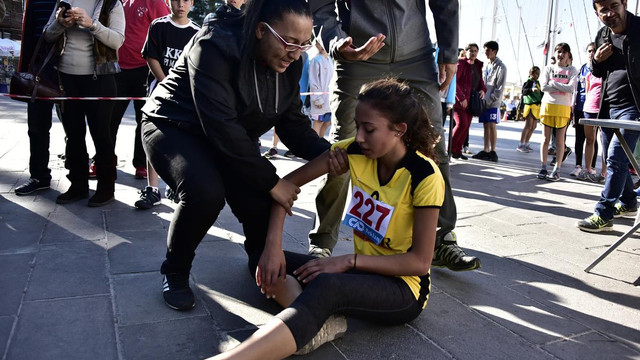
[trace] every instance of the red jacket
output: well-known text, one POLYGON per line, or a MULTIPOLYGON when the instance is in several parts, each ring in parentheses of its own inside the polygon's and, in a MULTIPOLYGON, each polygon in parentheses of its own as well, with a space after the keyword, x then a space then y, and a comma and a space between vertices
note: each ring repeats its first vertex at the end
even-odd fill
POLYGON ((456 102, 454 107, 461 109, 460 102, 469 99, 472 88, 473 72, 473 66, 476 67, 477 76, 479 77, 478 87, 473 90, 486 92, 486 88, 482 76, 483 62, 476 59, 473 64, 469 63, 468 59, 460 59, 457 64, 456 97, 456 102))

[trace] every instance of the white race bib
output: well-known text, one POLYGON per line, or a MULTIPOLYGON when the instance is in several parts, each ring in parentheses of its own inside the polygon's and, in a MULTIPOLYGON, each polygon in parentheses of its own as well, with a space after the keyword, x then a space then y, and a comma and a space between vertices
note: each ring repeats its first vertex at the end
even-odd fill
POLYGON ((358 187, 353 185, 352 194, 352 198, 343 222, 346 225, 363 234, 373 242, 378 245, 382 242, 386 234, 391 217, 394 210, 394 207, 374 199, 367 193, 358 187))

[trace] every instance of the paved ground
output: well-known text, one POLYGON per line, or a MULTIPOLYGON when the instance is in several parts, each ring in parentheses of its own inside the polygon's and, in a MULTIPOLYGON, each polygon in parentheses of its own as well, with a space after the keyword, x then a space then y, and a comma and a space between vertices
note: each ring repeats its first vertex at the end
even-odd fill
MULTIPOLYGON (((180 313, 165 307, 161 294, 161 279, 158 269, 163 257, 172 204, 165 200, 151 211, 137 211, 131 207, 145 181, 134 179, 130 163, 133 125, 130 110, 120 132, 117 152, 120 160, 115 204, 100 208, 89 208, 82 202, 62 206, 54 204, 55 197, 69 186, 61 161, 56 156, 64 151, 62 124, 54 122, 51 138, 52 189, 33 196, 17 197, 12 190, 29 177, 26 106, 0 97, 0 275, 0 353, 3 359, 203 359, 241 341, 278 311, 278 307, 260 295, 247 271, 241 227, 226 208, 198 249, 192 276, 193 287, 197 289, 197 306, 192 312, 180 313)), ((514 150, 523 124, 510 122, 499 125, 499 164, 471 160, 454 162, 451 169, 459 216, 457 232, 461 246, 482 259, 483 267, 478 271, 462 273, 433 269, 433 289, 426 311, 416 320, 404 326, 382 327, 350 319, 348 334, 303 359, 640 359, 640 239, 635 235, 587 275, 583 269, 632 225, 632 219, 616 220, 615 232, 597 235, 580 232, 572 224, 590 213, 602 186, 568 178, 575 156, 564 165, 560 183, 536 180, 537 154, 520 154, 514 150)), ((292 218, 287 221, 284 243, 288 250, 306 251, 306 233, 311 226, 315 183, 305 186, 292 218)), ((280 157, 273 162, 283 174, 301 162, 280 157)), ((471 133, 472 151, 479 151, 482 129, 475 123, 471 133)), ((345 253, 352 249, 346 229, 336 252, 345 253)), ((263 136, 263 144, 270 144, 271 134, 263 136)), ((572 130, 567 143, 573 144, 572 130)), ((533 140, 540 141, 539 130, 533 140)))

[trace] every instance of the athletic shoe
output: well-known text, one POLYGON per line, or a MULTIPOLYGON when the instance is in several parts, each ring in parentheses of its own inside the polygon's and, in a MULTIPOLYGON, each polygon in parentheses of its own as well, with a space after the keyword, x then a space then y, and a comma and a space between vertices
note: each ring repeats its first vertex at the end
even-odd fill
POLYGON ((587 175, 589 180, 592 182, 597 183, 604 183, 606 178, 600 173, 591 173, 587 175))
POLYGON ((584 169, 582 169, 576 176, 577 179, 580 180, 588 180, 590 172, 588 170, 584 169))
POLYGON ((39 190, 44 190, 50 188, 50 181, 41 181, 34 178, 30 178, 27 182, 15 188, 16 195, 27 195, 39 190))
POLYGON ((541 169, 539 173, 537 174, 537 178, 540 179, 546 179, 548 176, 548 171, 545 169, 541 169))
POLYGON ((637 206, 633 207, 628 207, 621 203, 619 203, 615 205, 614 218, 628 217, 632 217, 636 215, 637 213, 637 206))
POLYGON ((456 154, 458 153, 453 153, 451 157, 455 159, 468 160, 468 157, 460 153, 456 154))
POLYGON ((308 255, 318 258, 330 257, 332 254, 332 250, 329 248, 325 248, 319 247, 315 245, 310 245, 308 255))
POLYGON ((95 179, 97 176, 95 160, 90 160, 89 171, 89 179, 95 179))
POLYGON ((315 350, 326 343, 341 337, 347 331, 347 322, 345 317, 340 315, 331 315, 325 322, 322 327, 313 339, 300 349, 293 354, 296 355, 305 355, 315 350))
POLYGON ((556 151, 555 148, 549 148, 548 151, 548 155, 556 156, 554 155, 556 155, 556 151))
POLYGON ((518 152, 527 153, 528 151, 525 145, 519 145, 516 149, 518 152))
POLYGON ((582 220, 576 222, 576 227, 583 231, 589 232, 593 232, 612 231, 613 229, 613 221, 611 220, 607 221, 603 219, 597 214, 594 214, 589 217, 582 220))
POLYGON ((276 147, 273 147, 268 150, 268 151, 263 154, 263 158, 264 157, 268 159, 273 157, 277 155, 278 153, 278 151, 276 147))
POLYGON ((138 209, 149 209, 152 207, 161 203, 161 197, 159 191, 150 186, 148 186, 139 191, 140 195, 140 199, 135 202, 134 206, 138 209))
POLYGON ((556 164, 556 157, 555 155, 552 159, 551 163, 550 161, 550 166, 555 166, 556 164))
POLYGON ((466 147, 463 147, 463 151, 461 151, 465 154, 473 155, 472 150, 471 152, 468 146, 464 146, 466 147))
POLYGON ((135 179, 147 179, 147 175, 148 176, 146 167, 136 167, 135 176, 134 174, 135 179))
POLYGON ((477 269, 481 267, 481 262, 477 257, 468 255, 458 246, 455 233, 453 231, 446 235, 441 244, 435 249, 433 259, 431 265, 433 267, 446 267, 453 271, 468 271, 477 269), (451 240, 447 240, 448 237, 451 240))
POLYGON ((526 145, 525 146, 527 150, 527 152, 531 152, 533 151, 533 147, 532 149, 528 144, 526 145))
POLYGON ((572 154, 572 152, 571 148, 567 147, 566 146, 563 156, 563 161, 562 159, 563 163, 564 163, 568 157, 568 156, 572 154))
POLYGON ((289 150, 285 152, 283 156, 289 158, 294 158, 296 157, 294 153, 291 151, 289 150))
POLYGON ((483 150, 472 156, 473 159, 486 160, 488 160, 489 154, 483 150))
POLYGON ((181 311, 191 310, 195 305, 195 298, 193 293, 189 286, 189 274, 175 273, 171 273, 169 274, 165 274, 163 278, 163 295, 165 302, 170 308, 181 311))
POLYGON ((568 174, 571 176, 576 177, 582 172, 582 168, 581 165, 576 165, 573 171, 568 174))
POLYGON ((487 160, 494 162, 498 162, 498 157, 496 152, 495 151, 491 151, 488 156, 487 160))
POLYGON ((180 202, 180 199, 178 195, 173 189, 168 186, 167 185, 165 192, 165 197, 169 200, 177 204, 178 203, 180 202))
POLYGON ((560 180, 560 177, 557 171, 552 171, 552 173, 546 177, 546 180, 554 182, 556 182, 560 180))

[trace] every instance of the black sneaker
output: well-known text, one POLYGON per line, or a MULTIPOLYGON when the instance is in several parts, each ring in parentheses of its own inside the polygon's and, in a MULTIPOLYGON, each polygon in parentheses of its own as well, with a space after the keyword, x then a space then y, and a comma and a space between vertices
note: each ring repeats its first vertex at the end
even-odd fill
POLYGON ((468 271, 478 269, 481 267, 481 261, 476 257, 467 255, 457 244, 455 233, 451 232, 453 240, 443 240, 442 244, 435 249, 432 264, 433 267, 446 267, 451 270, 456 271, 468 271))
POLYGON ((489 155, 489 153, 488 153, 483 150, 472 156, 473 159, 486 160, 488 159, 489 155))
POLYGON ((468 157, 462 154, 453 153, 451 157, 455 159, 468 160, 468 157))
POLYGON ((589 232, 593 232, 612 231, 613 229, 613 220, 605 220, 598 215, 594 214, 589 217, 582 220, 576 221, 576 227, 583 231, 589 232))
POLYGON ((571 148, 567 147, 566 146, 565 151, 563 155, 563 161, 562 159, 563 163, 564 163, 568 157, 568 156, 572 154, 572 152, 571 148))
POLYGON ((16 195, 27 195, 39 190, 44 190, 50 188, 50 181, 41 181, 34 178, 30 178, 27 182, 15 188, 16 195))
POLYGON ((180 311, 185 311, 194 308, 195 304, 195 300, 194 295, 189 286, 189 274, 173 273, 165 274, 163 278, 163 296, 166 304, 171 308, 180 311))
POLYGON ((135 202, 134 206, 138 209, 143 209, 143 210, 152 208, 152 207, 161 203, 161 197, 159 191, 150 186, 148 186, 139 191, 140 195, 140 199, 135 202))
POLYGON ((283 156, 284 156, 288 158, 294 158, 297 156, 291 151, 289 150, 285 152, 283 156))
POLYGON ((615 205, 614 218, 629 217, 634 217, 637 213, 638 210, 637 206, 633 207, 629 207, 621 203, 618 203, 615 205))
POLYGON ((537 178, 540 179, 546 179, 548 176, 548 171, 545 169, 541 169, 539 173, 537 174, 537 178))
POLYGON ((273 147, 268 150, 268 151, 263 154, 263 158, 264 157, 268 159, 273 157, 277 155, 278 153, 278 151, 276 147, 273 147))
POLYGON ((498 162, 498 157, 496 152, 495 151, 491 151, 488 156, 487 160, 494 162, 498 162))
POLYGON ((550 166, 555 166, 557 161, 557 159, 555 155, 552 159, 551 163, 550 161, 550 166))

